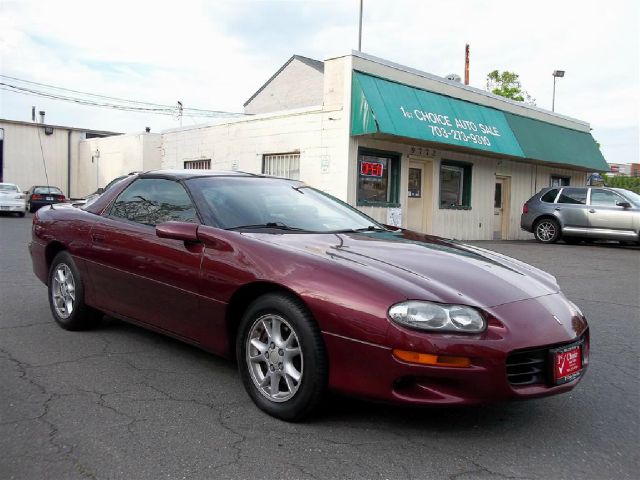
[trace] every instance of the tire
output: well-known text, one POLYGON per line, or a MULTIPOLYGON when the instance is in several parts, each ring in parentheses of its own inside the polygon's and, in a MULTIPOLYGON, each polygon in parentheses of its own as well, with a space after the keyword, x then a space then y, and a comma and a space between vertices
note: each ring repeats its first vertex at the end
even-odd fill
POLYGON ((29 213, 34 213, 35 211, 33 207, 29 201, 27 204, 27 206, 29 213))
POLYGON ((25 217, 25 212, 20 212, 19 211, 18 216, 22 218, 25 217))
POLYGON ((244 314, 240 324, 236 342, 236 353, 239 371, 243 384, 249 395, 257 406, 268 414, 280 419, 293 422, 301 420, 311 415, 320 404, 327 389, 328 377, 328 364, 326 352, 320 331, 311 314, 301 302, 289 294, 271 293, 258 298, 248 308, 244 314), (293 352, 287 356, 287 351, 293 352))
POLYGON ((542 218, 535 223, 534 230, 534 236, 537 241, 543 243, 553 243, 557 242, 561 235, 561 230, 558 221, 552 218, 542 218))
POLYGON ((90 329, 96 326, 100 321, 102 314, 84 303, 84 286, 79 272, 70 254, 64 250, 56 255, 50 267, 48 279, 48 292, 49 302, 52 314, 57 324, 64 329, 73 331, 90 329))

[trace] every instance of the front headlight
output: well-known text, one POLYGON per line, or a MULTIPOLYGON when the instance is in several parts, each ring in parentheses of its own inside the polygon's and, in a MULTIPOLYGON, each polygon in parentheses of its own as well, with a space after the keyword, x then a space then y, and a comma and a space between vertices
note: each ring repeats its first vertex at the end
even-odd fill
POLYGON ((476 333, 484 331, 486 327, 486 323, 483 317, 476 309, 462 305, 440 304, 423 301, 412 301, 400 302, 389 309, 389 317, 398 324, 421 330, 472 333, 476 333))

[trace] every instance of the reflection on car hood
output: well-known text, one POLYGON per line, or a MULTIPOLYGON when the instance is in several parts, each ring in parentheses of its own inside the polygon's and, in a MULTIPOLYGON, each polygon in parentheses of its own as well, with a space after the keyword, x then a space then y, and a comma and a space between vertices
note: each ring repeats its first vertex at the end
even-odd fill
POLYGON ((395 279, 410 283, 424 290, 426 297, 438 301, 489 307, 555 293, 560 291, 554 277, 536 268, 512 258, 472 246, 441 238, 404 230, 398 231, 327 234, 246 234, 262 241, 300 250, 351 266, 383 274, 382 278, 388 279, 389 285, 393 287, 395 279))

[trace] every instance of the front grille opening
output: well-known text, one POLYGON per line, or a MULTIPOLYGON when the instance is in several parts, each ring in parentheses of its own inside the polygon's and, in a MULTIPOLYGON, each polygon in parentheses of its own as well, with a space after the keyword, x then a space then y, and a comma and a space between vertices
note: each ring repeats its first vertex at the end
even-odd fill
POLYGON ((508 380, 512 385, 519 386, 538 384, 542 384, 546 382, 548 368, 547 363, 547 349, 537 349, 511 353, 507 358, 506 367, 508 380))

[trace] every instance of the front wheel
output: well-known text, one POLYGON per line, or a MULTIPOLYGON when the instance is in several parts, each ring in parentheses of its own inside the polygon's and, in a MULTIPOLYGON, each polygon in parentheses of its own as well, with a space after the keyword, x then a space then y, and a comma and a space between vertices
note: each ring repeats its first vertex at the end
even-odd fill
POLYGON ((298 421, 312 414, 319 405, 327 387, 328 364, 322 337, 314 319, 303 304, 297 298, 284 294, 267 294, 254 301, 245 312, 240 325, 236 346, 236 352, 240 374, 245 388, 256 405, 270 415, 288 421, 298 421))
POLYGON ((557 241, 560 237, 561 232, 560 230, 560 226, 557 220, 550 218, 543 218, 537 222, 534 228, 534 235, 536 240, 542 243, 553 243, 557 241))
POLYGON ((65 250, 56 255, 50 267, 48 281, 49 302, 54 319, 58 325, 67 330, 84 330, 94 327, 99 323, 101 316, 99 312, 84 303, 84 285, 79 272, 70 254, 65 250))

